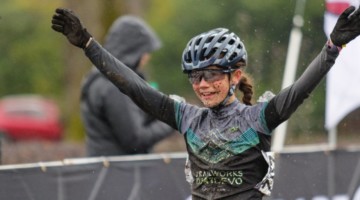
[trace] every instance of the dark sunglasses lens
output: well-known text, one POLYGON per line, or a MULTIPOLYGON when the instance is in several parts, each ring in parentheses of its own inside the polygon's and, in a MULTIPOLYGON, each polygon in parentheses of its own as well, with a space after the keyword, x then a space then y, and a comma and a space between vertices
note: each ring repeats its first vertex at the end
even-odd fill
POLYGON ((199 84, 203 78, 206 82, 207 82, 211 83, 222 79, 223 78, 225 73, 223 71, 219 70, 204 70, 200 71, 194 71, 189 73, 188 76, 189 80, 191 84, 199 84))
POLYGON ((224 77, 224 73, 222 71, 216 70, 211 70, 207 71, 204 71, 204 75, 203 76, 205 80, 206 81, 211 83, 222 79, 224 77))
POLYGON ((203 75, 202 74, 200 71, 192 71, 194 72, 190 72, 188 75, 189 80, 191 84, 199 84, 203 75))

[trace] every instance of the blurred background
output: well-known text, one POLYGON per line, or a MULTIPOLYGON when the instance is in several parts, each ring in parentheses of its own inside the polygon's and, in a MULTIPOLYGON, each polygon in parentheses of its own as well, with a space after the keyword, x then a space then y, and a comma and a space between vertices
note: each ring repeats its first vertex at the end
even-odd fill
MULTIPOLYGON (((153 54, 147 71, 149 80, 156 83, 161 91, 167 94, 176 94, 184 97, 190 102, 199 104, 185 75, 181 73, 181 54, 188 40, 197 34, 216 27, 225 27, 237 33, 245 43, 249 56, 247 71, 254 79, 255 99, 268 90, 277 93, 281 88, 286 57, 296 4, 295 0, 284 1, 270 0, 266 1, 260 0, 245 1, 233 0, 90 0, 67 0, 2 0, 0 12, 0 98, 37 96, 45 101, 50 100, 58 110, 54 117, 57 122, 58 133, 41 133, 44 134, 60 134, 50 139, 39 135, 22 138, 13 137, 10 133, 2 132, 2 164, 56 160, 68 157, 80 157, 84 155, 84 130, 81 122, 79 110, 80 87, 83 78, 92 65, 84 55, 83 51, 70 45, 65 38, 51 29, 51 18, 56 7, 65 7, 74 10, 90 33, 101 43, 103 38, 114 19, 123 14, 132 14, 140 16, 146 20, 159 35, 163 43, 163 47, 153 54)), ((325 99, 325 81, 323 81, 311 96, 290 119, 287 131, 286 144, 302 144, 327 142, 327 132, 324 127, 325 99)), ((324 0, 306 1, 303 14, 304 22, 302 29, 303 34, 296 77, 300 75, 322 48, 327 39, 323 30, 325 4, 324 0)), ((338 141, 340 146, 352 143, 359 144, 360 138, 356 133, 359 127, 360 112, 358 108, 342 120, 338 127, 338 141)), ((183 137, 179 135, 168 139, 157 146, 154 151, 161 152, 184 151, 183 137)), ((31 117, 38 111, 20 111, 31 117)), ((42 115, 50 114, 43 111, 42 115)))

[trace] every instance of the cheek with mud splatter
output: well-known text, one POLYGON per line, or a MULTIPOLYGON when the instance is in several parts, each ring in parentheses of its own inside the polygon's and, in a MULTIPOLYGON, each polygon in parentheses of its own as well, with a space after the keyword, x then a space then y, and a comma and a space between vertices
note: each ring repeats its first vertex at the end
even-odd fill
POLYGON ((222 84, 223 83, 214 83, 213 87, 214 85, 214 88, 218 89, 221 88, 222 84))

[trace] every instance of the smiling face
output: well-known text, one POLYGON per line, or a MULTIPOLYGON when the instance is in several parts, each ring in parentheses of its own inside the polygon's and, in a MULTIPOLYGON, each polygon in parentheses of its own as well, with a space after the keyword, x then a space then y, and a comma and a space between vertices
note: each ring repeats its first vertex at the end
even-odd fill
MULTIPOLYGON (((212 80, 210 77, 199 77, 200 81, 196 81, 192 83, 193 90, 197 96, 205 106, 211 108, 216 106, 220 104, 226 97, 228 93, 230 88, 230 84, 236 84, 239 82, 241 75, 241 70, 237 70, 232 72, 230 78, 229 74, 216 74, 217 78, 212 80)), ((236 99, 235 94, 233 94, 227 103, 231 103, 236 99)), ((211 66, 206 68, 206 70, 213 69, 221 69, 215 66, 211 66)))

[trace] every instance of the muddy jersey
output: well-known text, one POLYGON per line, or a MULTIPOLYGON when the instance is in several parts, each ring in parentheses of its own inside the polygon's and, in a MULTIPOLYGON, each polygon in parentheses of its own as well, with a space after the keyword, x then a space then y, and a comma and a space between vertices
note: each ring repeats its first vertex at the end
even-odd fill
POLYGON ((177 101, 151 87, 131 70, 100 46, 98 42, 92 41, 89 46, 85 49, 85 53, 96 67, 125 94, 131 98, 140 108, 176 129, 184 135, 189 155, 192 184, 192 199, 223 199, 227 200, 238 199, 261 199, 266 190, 264 187, 269 170, 269 159, 265 156, 270 147, 271 131, 281 123, 289 118, 292 114, 310 94, 330 69, 339 53, 337 47, 325 45, 321 52, 312 62, 294 84, 282 90, 269 101, 261 102, 253 106, 248 106, 236 101, 218 110, 203 108, 177 101))
MULTIPOLYGON (((187 104, 177 104, 176 112, 178 117, 177 122, 179 131, 184 134, 189 155, 190 167, 193 176, 192 187, 194 199, 201 197, 201 199, 219 199, 233 196, 233 199, 239 199, 241 196, 235 194, 243 193, 254 189, 257 184, 261 181, 267 172, 268 166, 263 156, 263 152, 270 151, 270 131, 266 123, 264 112, 268 103, 260 103, 254 106, 248 106, 236 101, 219 110, 215 110, 206 108, 201 108, 187 104)), ((251 192, 246 192, 250 195, 259 195, 259 191, 255 190, 251 192)))

